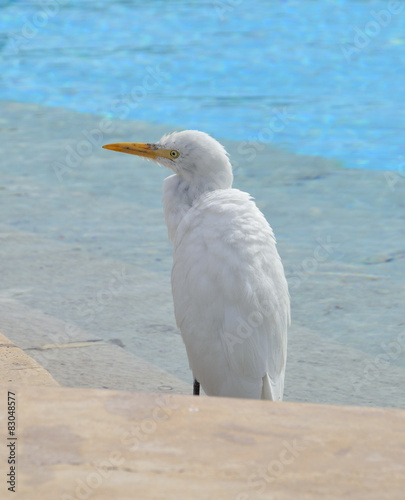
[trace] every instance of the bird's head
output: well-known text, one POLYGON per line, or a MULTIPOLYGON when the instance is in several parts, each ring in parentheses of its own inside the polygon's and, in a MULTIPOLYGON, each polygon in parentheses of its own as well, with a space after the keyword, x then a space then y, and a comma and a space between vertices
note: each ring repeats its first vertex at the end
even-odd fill
POLYGON ((104 145, 103 148, 141 156, 154 161, 170 169, 183 178, 192 186, 206 190, 231 188, 233 179, 232 168, 226 150, 220 143, 204 132, 192 130, 188 130, 163 136, 157 143, 121 143, 104 145))

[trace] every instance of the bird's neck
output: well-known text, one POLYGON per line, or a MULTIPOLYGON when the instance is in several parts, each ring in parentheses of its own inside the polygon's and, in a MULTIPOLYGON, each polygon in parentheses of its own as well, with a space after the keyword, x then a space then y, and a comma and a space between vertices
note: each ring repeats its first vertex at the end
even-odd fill
POLYGON ((178 226, 185 215, 192 206, 204 193, 218 189, 215 185, 211 185, 203 182, 191 184, 177 173, 165 179, 163 187, 163 200, 165 219, 168 230, 169 239, 173 242, 178 226))

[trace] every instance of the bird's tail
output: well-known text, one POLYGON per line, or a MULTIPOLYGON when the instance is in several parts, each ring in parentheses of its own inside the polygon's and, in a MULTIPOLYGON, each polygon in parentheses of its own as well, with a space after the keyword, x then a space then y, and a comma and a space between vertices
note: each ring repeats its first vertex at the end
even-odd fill
POLYGON ((272 382, 268 374, 266 373, 262 380, 263 380, 261 399, 263 400, 278 401, 282 401, 283 397, 284 381, 280 378, 276 384, 272 382))

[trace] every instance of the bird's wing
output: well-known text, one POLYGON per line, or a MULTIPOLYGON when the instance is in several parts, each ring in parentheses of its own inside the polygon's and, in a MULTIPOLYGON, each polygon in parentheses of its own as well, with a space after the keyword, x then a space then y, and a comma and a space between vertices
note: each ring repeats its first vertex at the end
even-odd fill
POLYGON ((217 369, 215 361, 222 357, 231 371, 239 376, 262 378, 268 373, 275 400, 281 398, 283 389, 287 342, 287 327, 290 311, 288 290, 283 268, 276 247, 273 231, 248 194, 234 189, 214 191, 202 196, 187 213, 178 227, 174 240, 174 259, 172 275, 172 285, 176 320, 185 342, 192 370, 197 377, 203 359, 205 369, 217 369))

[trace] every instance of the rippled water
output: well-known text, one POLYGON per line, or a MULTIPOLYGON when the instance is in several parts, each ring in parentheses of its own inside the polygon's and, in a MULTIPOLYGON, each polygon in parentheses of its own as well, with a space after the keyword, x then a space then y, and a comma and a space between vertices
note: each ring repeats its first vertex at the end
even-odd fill
POLYGON ((403 130, 405 125, 402 77, 405 67, 405 5, 401 2, 365 1, 254 1, 230 0, 207 2, 185 1, 64 1, 48 0, 50 2, 2 1, 0 13, 2 71, 0 99, 30 102, 108 115, 113 118, 125 118, 205 130, 221 138, 273 142, 294 152, 336 158, 348 167, 390 170, 404 170, 403 130), (390 4, 398 6, 388 11, 390 4))

